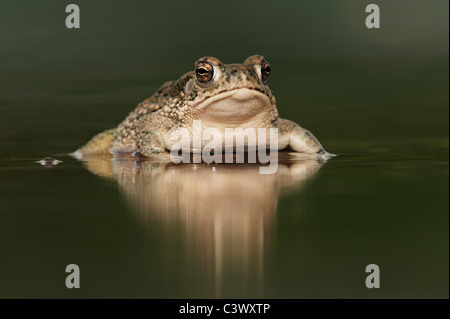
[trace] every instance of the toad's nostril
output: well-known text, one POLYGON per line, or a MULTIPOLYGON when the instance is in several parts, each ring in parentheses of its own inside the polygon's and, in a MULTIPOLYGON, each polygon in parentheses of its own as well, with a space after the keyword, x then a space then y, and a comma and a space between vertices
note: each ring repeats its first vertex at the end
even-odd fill
POLYGON ((231 72, 232 75, 236 75, 238 72, 239 71, 235 69, 234 68, 231 72))

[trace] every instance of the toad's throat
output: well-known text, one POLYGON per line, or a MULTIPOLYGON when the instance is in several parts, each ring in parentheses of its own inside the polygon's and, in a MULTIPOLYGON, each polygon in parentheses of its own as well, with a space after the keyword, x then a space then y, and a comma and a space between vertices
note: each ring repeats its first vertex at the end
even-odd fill
POLYGON ((271 110, 275 105, 268 96, 261 92, 256 90, 244 88, 240 88, 221 93, 207 99, 195 106, 195 113, 197 113, 199 119, 218 122, 223 124, 228 123, 232 124, 243 123, 271 110))

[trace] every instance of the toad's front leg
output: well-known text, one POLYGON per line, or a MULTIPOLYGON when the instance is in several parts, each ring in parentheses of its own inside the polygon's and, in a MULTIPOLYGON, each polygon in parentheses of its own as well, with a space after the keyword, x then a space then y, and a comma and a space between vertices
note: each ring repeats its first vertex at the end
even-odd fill
POLYGON ((314 136, 311 132, 299 126, 299 125, 292 121, 284 119, 279 119, 277 124, 279 135, 278 141, 279 146, 279 150, 289 147, 296 152, 302 153, 313 154, 330 154, 326 152, 318 140, 314 136))
POLYGON ((174 123, 168 123, 172 120, 157 114, 154 113, 146 115, 140 119, 136 127, 136 141, 137 151, 141 154, 148 157, 155 154, 162 153, 166 151, 166 146, 164 140, 162 136, 162 132, 165 128, 169 127, 174 123))

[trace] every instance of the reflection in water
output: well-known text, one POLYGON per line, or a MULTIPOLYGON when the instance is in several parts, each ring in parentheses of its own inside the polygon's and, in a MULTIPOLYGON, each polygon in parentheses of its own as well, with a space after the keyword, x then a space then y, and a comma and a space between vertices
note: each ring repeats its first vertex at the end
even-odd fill
POLYGON ((318 171, 322 163, 315 159, 293 160, 292 155, 284 155, 290 157, 279 161, 277 173, 270 175, 260 175, 258 164, 174 164, 141 160, 93 158, 84 160, 88 169, 95 174, 112 178, 116 180, 132 211, 150 234, 157 234, 162 232, 167 235, 166 240, 171 241, 170 237, 178 236, 182 239, 187 255, 186 269, 187 273, 186 280, 203 281, 204 291, 217 297, 223 296, 222 291, 232 292, 234 296, 253 294, 257 297, 261 291, 262 286, 264 255, 269 246, 274 225, 275 214, 279 195, 298 188, 303 181, 312 176, 318 171))

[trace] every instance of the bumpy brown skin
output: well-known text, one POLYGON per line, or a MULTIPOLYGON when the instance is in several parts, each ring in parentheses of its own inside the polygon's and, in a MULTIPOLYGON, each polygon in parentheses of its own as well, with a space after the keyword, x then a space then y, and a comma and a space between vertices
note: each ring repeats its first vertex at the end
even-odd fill
POLYGON ((95 136, 84 146, 75 153, 81 157, 94 154, 119 153, 132 153, 136 151, 145 156, 170 150, 170 134, 181 128, 186 128, 192 133, 193 120, 209 120, 202 129, 208 127, 255 128, 278 128, 278 150, 289 148, 296 152, 312 154, 327 154, 321 145, 311 133, 292 121, 279 118, 274 97, 261 73, 262 65, 266 62, 262 56, 256 55, 250 57, 242 64, 232 64, 226 65, 216 58, 210 57, 204 57, 198 60, 195 65, 205 62, 214 67, 214 77, 208 83, 201 83, 195 71, 188 72, 179 79, 172 82, 167 82, 153 95, 139 104, 118 127, 103 132, 95 136), (226 94, 228 100, 223 98, 219 108, 220 116, 210 115, 208 109, 212 104, 226 94), (230 101, 230 113, 226 114, 228 106, 227 101, 230 101), (248 108, 250 115, 246 114, 248 108))

